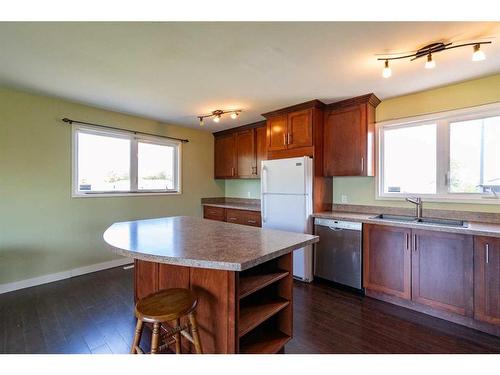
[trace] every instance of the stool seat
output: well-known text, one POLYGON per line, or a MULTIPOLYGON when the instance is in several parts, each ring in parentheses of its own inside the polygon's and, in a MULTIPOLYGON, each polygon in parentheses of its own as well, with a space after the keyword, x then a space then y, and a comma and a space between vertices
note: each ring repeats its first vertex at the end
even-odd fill
POLYGON ((181 337, 185 338, 189 343, 193 344, 195 353, 202 354, 202 349, 195 313, 197 302, 197 298, 195 294, 188 289, 178 288, 171 288, 154 293, 147 296, 137 302, 135 308, 135 313, 137 321, 133 344, 130 353, 145 354, 140 345, 143 327, 143 323, 152 323, 153 327, 151 342, 151 354, 156 354, 164 348, 168 348, 170 344, 175 344, 175 353, 182 354, 182 348, 181 337), (160 329, 163 329, 163 333, 162 338, 165 343, 160 346, 160 329))
POLYGON ((135 310, 136 317, 145 322, 151 323, 160 322, 172 321, 188 314, 196 308, 197 302, 197 298, 190 290, 179 288, 173 288, 164 290, 151 294, 137 302, 135 310))

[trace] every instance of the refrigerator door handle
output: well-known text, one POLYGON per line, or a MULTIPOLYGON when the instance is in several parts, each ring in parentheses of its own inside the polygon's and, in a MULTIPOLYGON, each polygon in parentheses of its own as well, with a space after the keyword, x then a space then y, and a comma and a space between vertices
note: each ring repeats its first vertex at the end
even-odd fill
POLYGON ((263 166, 261 171, 262 185, 262 194, 267 192, 267 168, 264 166, 263 166))
POLYGON ((261 210, 262 222, 265 223, 266 223, 266 211, 265 196, 262 196, 261 203, 261 210))

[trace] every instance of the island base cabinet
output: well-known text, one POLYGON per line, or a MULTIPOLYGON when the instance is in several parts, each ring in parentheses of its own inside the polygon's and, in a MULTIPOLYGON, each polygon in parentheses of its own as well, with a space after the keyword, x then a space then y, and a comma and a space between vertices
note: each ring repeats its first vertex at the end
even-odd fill
POLYGON ((477 320, 500 326, 500 238, 476 236, 474 246, 474 263, 475 269, 474 273, 475 301, 474 315, 477 320))
MULTIPOLYGON (((204 353, 277 353, 283 350, 284 346, 292 337, 293 308, 292 303, 293 288, 292 271, 292 254, 290 253, 245 271, 238 272, 172 265, 136 260, 134 273, 135 301, 161 289, 181 287, 193 290, 198 298, 196 313, 202 346, 204 353)), ((195 352, 190 343, 182 338, 183 352, 195 352)))

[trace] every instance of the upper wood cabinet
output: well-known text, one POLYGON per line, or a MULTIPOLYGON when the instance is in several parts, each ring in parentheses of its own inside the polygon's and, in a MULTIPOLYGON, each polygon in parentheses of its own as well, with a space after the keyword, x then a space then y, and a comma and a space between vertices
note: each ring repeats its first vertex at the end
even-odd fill
MULTIPOLYGON (((322 136, 323 110, 324 104, 317 100, 312 100, 304 103, 263 114, 267 121, 267 137, 268 157, 272 159, 300 156, 310 156, 317 157, 322 159, 322 155, 318 155, 313 148, 319 142, 321 143, 322 136)), ((322 150, 321 144, 317 150, 322 150)))
POLYGON ((312 146, 313 144, 313 113, 311 108, 306 110, 299 111, 293 112, 288 114, 287 119, 287 148, 294 148, 312 146))
POLYGON ((237 174, 237 168, 236 145, 236 138, 235 134, 226 134, 216 137, 215 136, 214 147, 215 158, 214 165, 214 172, 215 178, 234 178, 237 174))
POLYGON ((267 159, 267 127, 263 126, 255 128, 255 139, 256 161, 256 173, 258 177, 260 177, 261 171, 261 162, 267 159))
POLYGON ((266 159, 267 155, 265 121, 260 122, 216 133, 214 133, 215 145, 214 176, 221 179, 242 178, 258 178, 260 174, 260 162, 266 159))
POLYGON ((267 121, 267 131, 269 135, 268 140, 268 150, 273 151, 286 150, 287 146, 287 136, 288 132, 287 123, 287 115, 279 115, 271 117, 267 121))
POLYGON ((325 109, 324 128, 324 176, 374 176, 375 170, 374 162, 375 114, 375 107, 381 102, 373 93, 340 102, 331 104, 325 109))
POLYGON ((474 318, 481 321, 500 326, 500 238, 477 236, 476 235, 474 245, 474 318))
POLYGON ((237 171, 237 176, 245 178, 252 177, 256 177, 256 161, 255 138, 255 134, 254 129, 251 129, 242 131, 236 133, 236 149, 237 171))
POLYGON ((364 287, 368 289, 409 300, 411 296, 411 259, 410 242, 411 230, 406 228, 380 225, 363 224, 363 258, 364 266, 363 273, 364 287))

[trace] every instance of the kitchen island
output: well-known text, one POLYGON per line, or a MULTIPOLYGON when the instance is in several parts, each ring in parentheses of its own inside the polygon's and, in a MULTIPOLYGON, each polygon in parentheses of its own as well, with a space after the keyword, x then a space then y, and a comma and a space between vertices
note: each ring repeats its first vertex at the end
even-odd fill
MULTIPOLYGON (((104 239, 115 253, 135 259, 134 280, 135 300, 161 289, 179 287, 192 289, 198 297, 197 316, 204 353, 276 353, 282 351, 286 343, 292 338, 293 314, 292 251, 319 241, 317 236, 273 230, 215 221, 200 218, 180 216, 115 223, 105 231, 104 239)), ((185 351, 190 349, 188 342, 182 342, 185 351)))

